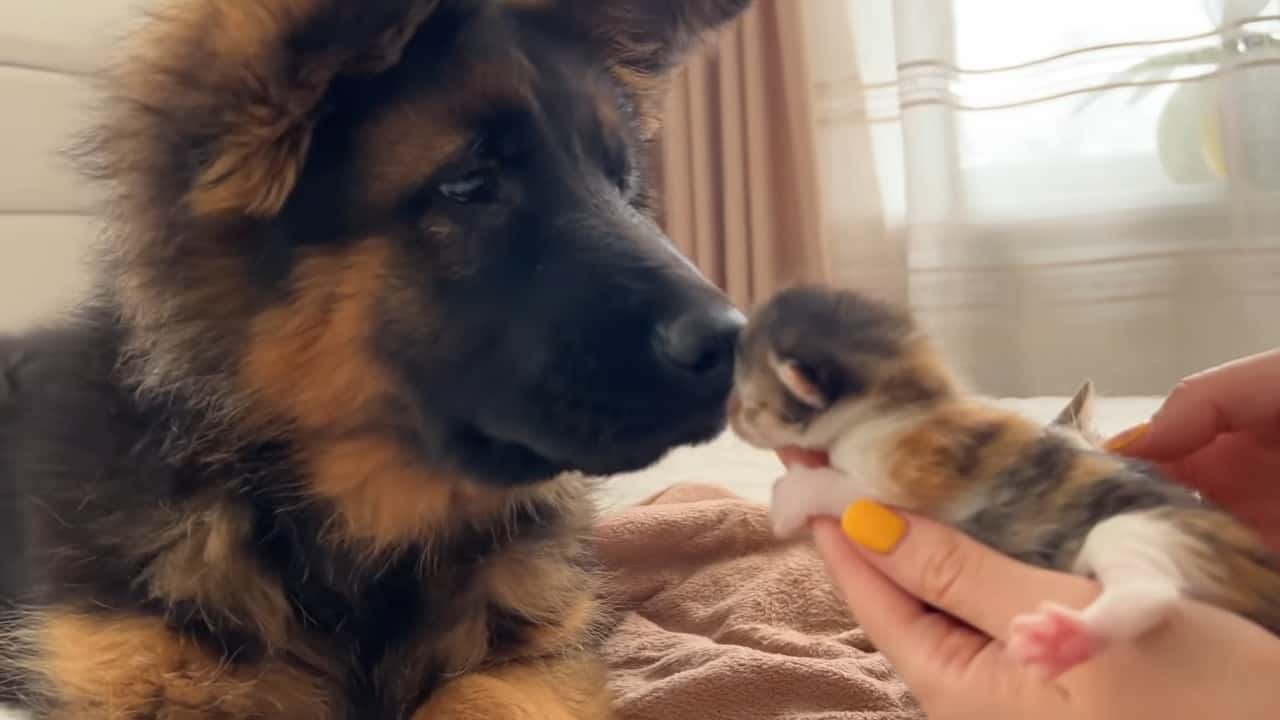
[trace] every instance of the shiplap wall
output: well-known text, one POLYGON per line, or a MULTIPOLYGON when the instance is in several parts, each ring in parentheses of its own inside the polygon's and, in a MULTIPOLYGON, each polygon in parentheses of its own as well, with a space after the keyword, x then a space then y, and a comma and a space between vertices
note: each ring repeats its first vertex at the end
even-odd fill
POLYGON ((96 231, 91 191, 77 176, 64 154, 90 122, 93 97, 89 76, 106 65, 112 51, 149 0, 0 0, 0 331, 18 329, 59 311, 81 295, 86 282, 85 253, 96 231))

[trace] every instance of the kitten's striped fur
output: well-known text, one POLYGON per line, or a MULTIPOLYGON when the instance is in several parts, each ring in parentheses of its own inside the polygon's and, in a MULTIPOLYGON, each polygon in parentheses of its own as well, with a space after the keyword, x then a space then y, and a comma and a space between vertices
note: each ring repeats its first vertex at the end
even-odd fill
POLYGON ((1106 591, 1082 614, 1051 607, 1014 623, 1012 651, 1053 674, 1066 670, 1112 641, 1136 637, 1160 623, 1181 594, 1234 611, 1280 634, 1280 566, 1258 535, 1192 492, 1163 478, 1153 465, 1100 451, 1100 438, 1089 426, 1094 388, 1088 382, 1056 420, 1046 428, 964 388, 907 314, 849 291, 806 287, 784 291, 759 310, 740 340, 733 424, 745 440, 762 447, 794 446, 828 450, 833 470, 793 469, 775 488, 773 512, 777 531, 786 536, 800 531, 812 516, 839 514, 852 500, 867 497, 947 522, 993 548, 1037 566, 1097 577, 1106 591))

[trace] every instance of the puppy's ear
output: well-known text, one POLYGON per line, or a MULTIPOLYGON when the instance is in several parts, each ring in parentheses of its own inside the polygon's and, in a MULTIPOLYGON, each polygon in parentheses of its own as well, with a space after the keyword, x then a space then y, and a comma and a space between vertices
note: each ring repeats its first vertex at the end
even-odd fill
POLYGON ((115 103, 104 142, 106 173, 115 177, 132 172, 171 187, 150 189, 157 199, 172 199, 197 216, 221 212, 268 218, 278 213, 292 192, 306 159, 315 125, 333 81, 343 74, 378 74, 397 64, 406 45, 441 0, 207 0, 165 7, 153 14, 133 51, 118 68, 115 103))
POLYGON ((646 133, 656 132, 658 125, 657 115, 666 92, 670 75, 684 60, 689 52, 700 44, 711 34, 735 18, 749 6, 752 0, 562 0, 564 7, 586 22, 596 45, 604 54, 612 71, 639 101, 646 133))

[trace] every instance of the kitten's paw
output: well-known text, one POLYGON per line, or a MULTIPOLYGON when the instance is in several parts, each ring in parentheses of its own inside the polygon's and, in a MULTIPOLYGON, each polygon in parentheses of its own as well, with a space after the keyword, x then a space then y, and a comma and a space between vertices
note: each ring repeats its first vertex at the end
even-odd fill
POLYGON ((770 507, 770 518, 775 536, 781 539, 791 539, 800 535, 807 526, 811 516, 811 503, 803 487, 796 487, 796 480, 789 475, 778 479, 773 486, 770 507))
POLYGON ((1054 678, 1097 655, 1105 644, 1103 638, 1091 628, 1078 611, 1051 604, 1044 604, 1037 613, 1024 614, 1014 618, 1011 624, 1008 650, 1016 660, 1048 678, 1054 678))
POLYGON ((770 515, 775 535, 786 540, 800 535, 814 517, 825 515, 838 515, 843 508, 834 507, 831 499, 842 481, 842 476, 830 469, 794 468, 777 480, 773 487, 770 508, 770 515))
POLYGON ((794 539, 802 535, 808 525, 810 517, 807 513, 803 513, 794 508, 779 510, 776 505, 770 510, 770 517, 775 537, 785 540, 794 539))

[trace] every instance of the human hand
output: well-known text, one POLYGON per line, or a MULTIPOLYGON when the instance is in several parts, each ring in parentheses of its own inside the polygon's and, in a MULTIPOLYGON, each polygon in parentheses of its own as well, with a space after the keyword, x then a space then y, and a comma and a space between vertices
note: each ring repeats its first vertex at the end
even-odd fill
POLYGON ((1280 702, 1280 688, 1259 678, 1280 674, 1280 640, 1241 618, 1209 606, 1185 600, 1171 620, 1137 641, 1116 646, 1051 682, 1025 669, 1004 651, 1012 618, 1049 601, 1081 609, 1095 598, 1099 588, 1091 580, 1024 565, 992 550, 949 527, 864 502, 851 508, 844 522, 855 542, 848 540, 838 523, 824 519, 814 523, 814 536, 830 574, 855 617, 914 692, 931 720, 1132 720, 1225 717, 1241 720, 1271 718, 1280 702))
POLYGON ((1176 386, 1150 421, 1118 435, 1108 445, 1108 449, 1159 463, 1171 477, 1200 492, 1212 502, 1233 513, 1260 532, 1271 546, 1280 552, 1280 350, 1248 357, 1190 376, 1176 386))

